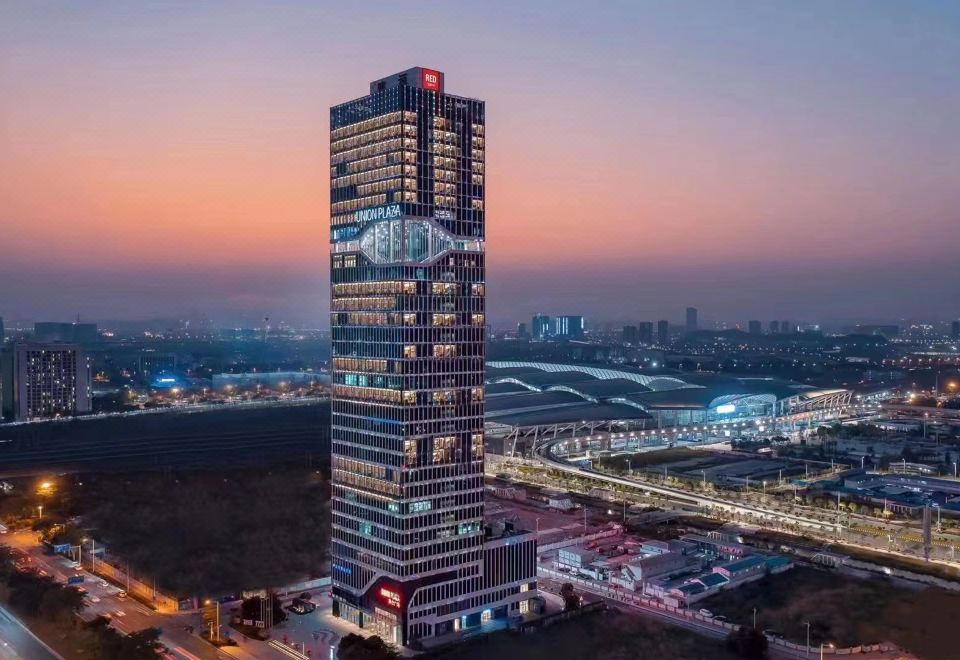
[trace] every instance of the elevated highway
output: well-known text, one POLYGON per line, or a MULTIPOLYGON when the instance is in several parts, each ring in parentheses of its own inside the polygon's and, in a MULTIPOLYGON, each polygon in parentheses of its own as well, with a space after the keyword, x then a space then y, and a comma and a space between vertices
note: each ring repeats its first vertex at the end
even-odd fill
POLYGON ((786 522, 803 528, 825 532, 839 533, 840 528, 837 524, 750 504, 728 500, 715 496, 691 492, 658 484, 606 474, 587 468, 576 466, 554 456, 551 449, 563 439, 544 441, 536 450, 537 461, 550 468, 579 476, 587 476, 592 479, 647 492, 660 494, 680 502, 693 504, 702 508, 707 507, 736 514, 752 516, 759 521, 775 521, 780 524, 786 522))

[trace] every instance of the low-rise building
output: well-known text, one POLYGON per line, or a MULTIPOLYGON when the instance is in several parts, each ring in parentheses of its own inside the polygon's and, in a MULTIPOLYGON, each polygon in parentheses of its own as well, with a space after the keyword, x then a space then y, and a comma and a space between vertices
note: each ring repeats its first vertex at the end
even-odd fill
POLYGON ((573 502, 569 493, 564 491, 545 489, 543 492, 548 507, 562 511, 568 511, 574 508, 573 502))
POLYGON ((740 559, 751 554, 751 549, 747 546, 736 541, 730 540, 726 538, 713 538, 696 534, 688 534, 681 537, 681 541, 688 542, 707 555, 732 560, 740 559))
POLYGON ((701 565, 699 560, 689 558, 678 552, 668 552, 661 554, 653 554, 636 559, 621 566, 619 572, 611 575, 610 582, 627 590, 638 592, 643 592, 646 586, 653 578, 667 574, 699 570, 701 565))
POLYGON ((745 581, 755 577, 761 577, 766 574, 767 568, 766 557, 758 555, 752 555, 724 565, 714 567, 713 572, 722 576, 732 583, 737 583, 745 581))

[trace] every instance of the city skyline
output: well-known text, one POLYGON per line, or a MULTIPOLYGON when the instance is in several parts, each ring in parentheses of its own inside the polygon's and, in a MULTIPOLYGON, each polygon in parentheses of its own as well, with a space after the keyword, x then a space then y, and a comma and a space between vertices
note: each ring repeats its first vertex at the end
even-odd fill
POLYGON ((1 268, 0 314, 8 318, 134 318, 181 315, 194 308, 223 324, 250 324, 267 315, 301 325, 322 325, 326 315, 324 251, 329 202, 322 177, 326 141, 323 114, 358 79, 371 79, 394 62, 435 66, 472 85, 491 105, 497 160, 488 185, 490 321, 507 325, 538 311, 600 319, 677 319, 685 305, 696 306, 704 319, 803 318, 815 321, 925 317, 947 320, 957 317, 955 203, 960 145, 952 124, 960 99, 951 65, 960 55, 954 35, 960 15, 948 2, 909 5, 890 3, 725 4, 607 5, 586 15, 565 4, 504 5, 487 17, 454 5, 412 11, 388 4, 370 8, 384 19, 371 23, 353 9, 293 3, 269 12, 262 5, 138 7, 107 3, 75 8, 8 2, 0 12, 0 80, 18 102, 0 108, 0 211, 7 249, 1 268), (395 42, 396 29, 412 38, 395 42))

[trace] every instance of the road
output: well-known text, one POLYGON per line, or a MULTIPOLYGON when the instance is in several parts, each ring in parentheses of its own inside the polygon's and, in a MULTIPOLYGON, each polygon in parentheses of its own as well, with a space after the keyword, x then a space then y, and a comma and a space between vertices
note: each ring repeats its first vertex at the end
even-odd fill
POLYGON ((0 605, 0 660, 63 660, 61 656, 51 649, 24 626, 10 611, 0 605))
MULTIPOLYGON (((616 476, 573 465, 552 455, 552 446, 564 440, 550 440, 537 447, 537 460, 545 466, 571 474, 667 496, 675 500, 734 514, 751 517, 755 524, 768 524, 775 528, 782 528, 783 523, 794 525, 827 542, 839 542, 872 550, 916 558, 916 556, 889 548, 883 540, 842 524, 838 527, 836 515, 820 510, 810 510, 808 515, 785 511, 781 508, 767 507, 757 504, 734 501, 712 495, 685 490, 630 478, 616 476), (852 538, 852 531, 860 535, 852 538)), ((911 539, 902 526, 894 523, 885 523, 861 516, 854 517, 871 523, 901 537, 904 542, 911 539)), ((944 557, 931 557, 930 561, 949 566, 960 566, 952 554, 944 557)), ((952 547, 949 539, 935 538, 934 547, 945 551, 952 547)), ((851 518, 850 514, 843 515, 849 525, 851 518)))
POLYGON ((751 514, 762 520, 786 521, 808 529, 836 531, 836 524, 752 505, 723 499, 719 497, 672 488, 643 481, 610 475, 572 465, 564 460, 554 458, 551 452, 553 445, 563 440, 545 441, 537 450, 537 457, 539 461, 550 468, 581 476, 587 475, 591 478, 645 491, 667 495, 682 502, 686 501, 701 507, 708 506, 740 514, 751 514))
MULTIPOLYGON (((289 656, 263 643, 253 641, 245 642, 239 646, 217 649, 187 629, 188 625, 200 630, 200 615, 195 613, 162 614, 129 597, 120 597, 121 589, 86 571, 77 571, 64 556, 45 554, 33 531, 4 535, 4 543, 26 552, 35 566, 64 583, 69 576, 83 574, 84 580, 81 586, 87 590, 85 618, 100 615, 110 616, 113 627, 125 633, 155 627, 162 629, 161 642, 171 650, 172 656, 178 660, 229 660, 233 658, 244 660, 275 660, 289 656)), ((9 642, 19 655, 10 655, 11 658, 49 658, 58 656, 33 655, 28 632, 25 638, 23 632, 9 642)), ((0 627, 0 635, 4 634, 6 627, 0 627)), ((5 660, 7 656, 0 654, 0 659, 5 660)), ((227 612, 230 606, 224 606, 227 612)))

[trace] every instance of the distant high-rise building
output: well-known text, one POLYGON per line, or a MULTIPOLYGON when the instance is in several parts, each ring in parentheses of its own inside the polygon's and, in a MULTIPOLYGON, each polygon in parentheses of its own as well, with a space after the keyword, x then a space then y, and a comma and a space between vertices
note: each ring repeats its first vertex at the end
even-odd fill
POLYGON ((657 343, 661 345, 666 345, 669 341, 669 322, 666 320, 660 320, 657 324, 657 343))
POLYGON ((780 329, 781 333, 786 334, 792 334, 795 332, 795 328, 791 328, 790 321, 786 320, 782 320, 780 323, 780 329))
POLYGON ((653 335, 654 331, 652 322, 640 322, 638 326, 638 338, 640 343, 651 344, 653 343, 653 335))
POLYGON ((152 378, 164 372, 171 372, 175 370, 177 365, 175 354, 158 352, 151 349, 146 349, 138 357, 138 362, 137 366, 140 377, 145 380, 152 378))
POLYGON ((639 334, 637 326, 627 325, 622 328, 622 339, 623 343, 633 345, 639 343, 639 334))
POLYGON ((5 339, 5 332, 4 321, 3 317, 0 317, 0 345, 2 345, 5 339))
POLYGON ((760 335, 762 332, 762 324, 760 320, 750 320, 748 324, 749 330, 749 335, 760 335))
POLYGON ((34 326, 33 341, 40 342, 58 342, 88 344, 98 341, 99 337, 97 324, 91 323, 36 322, 34 326))
POLYGON ((527 324, 523 322, 519 322, 517 326, 517 336, 521 338, 527 338, 527 324))
POLYGON ((582 337, 584 334, 585 325, 583 316, 573 315, 561 315, 554 318, 554 335, 558 337, 569 338, 573 339, 582 337))
POLYGON ((89 412, 91 408, 91 384, 90 361, 79 345, 57 343, 45 344, 35 343, 14 343, 4 349, 0 361, 0 372, 2 379, 3 417, 19 421, 64 417, 89 412))
POLYGON ((952 338, 956 339, 960 339, 960 320, 956 320, 952 322, 951 328, 951 332, 952 338))
POLYGON ((697 331, 698 327, 698 312, 696 308, 692 307, 688 307, 686 310, 686 322, 685 329, 687 334, 691 334, 697 331))
POLYGON ((537 314, 532 317, 531 329, 533 337, 538 339, 542 339, 551 335, 551 319, 548 315, 537 314))
POLYGON ((430 69, 414 68, 370 83, 369 95, 330 108, 331 195, 332 499, 331 565, 333 614, 396 644, 408 645, 416 640, 478 629, 489 620, 523 614, 536 593, 536 538, 507 524, 486 524, 484 517, 485 201, 485 102, 444 93, 444 73, 430 69))
POLYGON ((769 328, 770 334, 778 334, 780 331, 780 323, 775 320, 769 322, 769 328))

